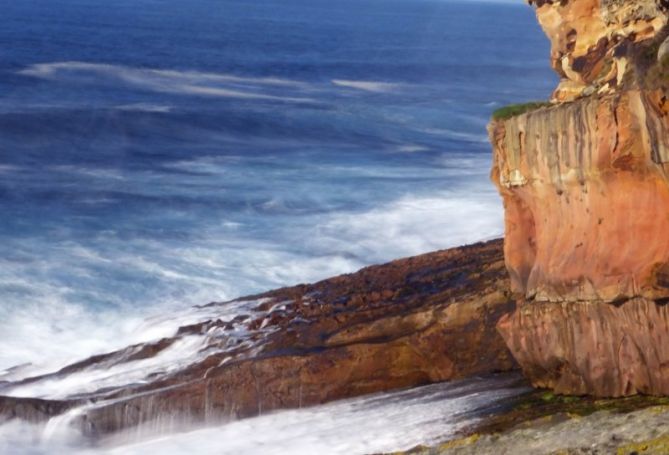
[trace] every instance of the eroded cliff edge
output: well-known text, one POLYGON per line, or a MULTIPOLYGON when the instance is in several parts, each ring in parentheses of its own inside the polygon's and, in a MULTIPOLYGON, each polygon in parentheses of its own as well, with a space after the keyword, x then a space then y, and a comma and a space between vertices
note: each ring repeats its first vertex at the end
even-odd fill
POLYGON ((549 105, 508 118, 498 118, 488 127, 494 150, 492 177, 504 200, 506 229, 505 259, 514 292, 522 298, 517 311, 500 321, 498 328, 532 384, 565 393, 619 396, 638 393, 669 394, 669 233, 669 57, 668 2, 657 0, 530 0, 552 44, 551 63, 562 79, 549 105))

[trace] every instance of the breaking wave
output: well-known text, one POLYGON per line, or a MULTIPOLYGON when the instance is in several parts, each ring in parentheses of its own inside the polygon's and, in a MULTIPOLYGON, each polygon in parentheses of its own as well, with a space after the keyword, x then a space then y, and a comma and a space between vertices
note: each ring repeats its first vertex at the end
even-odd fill
POLYGON ((184 242, 161 242, 138 239, 129 242, 107 236, 103 251, 83 242, 68 241, 41 245, 37 257, 29 245, 19 240, 13 241, 14 252, 24 255, 21 264, 11 258, 0 258, 0 289, 4 290, 5 300, 13 305, 0 307, 0 330, 3 334, 3 349, 0 353, 0 370, 28 363, 21 371, 25 375, 38 373, 93 354, 165 336, 165 332, 143 320, 154 314, 174 311, 214 300, 223 301, 243 295, 286 285, 315 281, 340 274, 352 272, 366 265, 501 236, 503 230, 501 204, 491 188, 472 186, 468 189, 425 196, 407 196, 367 211, 346 211, 324 215, 315 214, 294 221, 288 229, 274 232, 279 237, 270 242, 246 238, 243 225, 227 223, 212 231, 205 237, 184 242), (138 288, 120 292, 129 282, 138 288), (101 276, 107 276, 105 287, 99 288, 101 276), (106 302, 105 306, 91 305, 92 301, 106 302), (63 269, 70 271, 65 277, 57 271, 63 269))

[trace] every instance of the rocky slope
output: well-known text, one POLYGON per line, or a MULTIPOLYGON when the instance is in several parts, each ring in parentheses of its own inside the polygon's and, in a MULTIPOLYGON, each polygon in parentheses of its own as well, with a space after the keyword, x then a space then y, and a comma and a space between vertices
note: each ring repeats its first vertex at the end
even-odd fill
POLYGON ((506 211, 505 257, 513 289, 523 300, 515 313, 498 325, 512 352, 534 384, 567 393, 619 396, 638 393, 669 394, 669 351, 664 348, 669 331, 666 304, 669 298, 669 131, 669 57, 667 2, 658 0, 533 0, 537 15, 552 44, 552 64, 563 79, 553 96, 553 104, 508 118, 498 118, 488 127, 495 152, 492 178, 503 197, 506 211))
POLYGON ((126 430, 166 432, 186 424, 199 425, 261 414, 274 409, 306 406, 346 397, 512 369, 517 367, 495 327, 500 317, 514 308, 503 258, 501 240, 401 260, 313 284, 288 288, 230 302, 213 303, 155 321, 156 324, 172 324, 173 336, 87 359, 48 375, 6 382, 0 389, 0 420, 19 418, 32 421, 49 420, 49 425, 74 425, 95 438, 126 430))

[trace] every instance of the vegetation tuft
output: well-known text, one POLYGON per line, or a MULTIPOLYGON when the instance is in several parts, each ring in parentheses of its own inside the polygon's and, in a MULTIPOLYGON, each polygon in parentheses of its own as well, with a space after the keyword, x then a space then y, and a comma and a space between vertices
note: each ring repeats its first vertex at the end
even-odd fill
POLYGON ((532 111, 536 110, 543 107, 547 107, 552 104, 548 102, 539 102, 535 101, 531 102, 519 104, 514 104, 503 107, 493 112, 493 120, 504 120, 532 111))

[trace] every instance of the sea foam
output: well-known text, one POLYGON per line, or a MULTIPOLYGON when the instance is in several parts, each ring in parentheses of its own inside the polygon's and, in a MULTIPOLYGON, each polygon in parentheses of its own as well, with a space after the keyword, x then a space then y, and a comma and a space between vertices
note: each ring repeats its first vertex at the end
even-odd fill
POLYGON ((260 453, 271 455, 295 454, 300 455, 359 455, 409 449, 420 444, 435 444, 454 436, 458 430, 473 424, 497 404, 528 390, 519 385, 514 374, 431 385, 408 390, 370 395, 308 408, 273 412, 265 415, 204 428, 191 427, 186 421, 181 423, 183 431, 161 434, 160 428, 155 426, 135 429, 104 440, 92 449, 67 422, 78 411, 53 419, 45 425, 34 425, 14 421, 0 426, 0 452, 40 455, 53 453, 127 455, 141 455, 150 452, 173 455, 191 452, 206 455, 254 455, 260 453))

